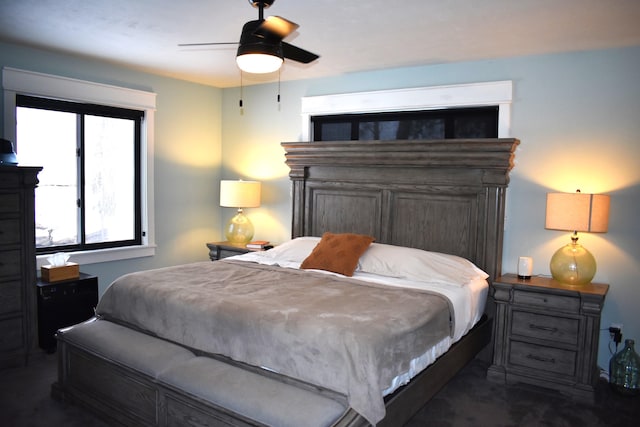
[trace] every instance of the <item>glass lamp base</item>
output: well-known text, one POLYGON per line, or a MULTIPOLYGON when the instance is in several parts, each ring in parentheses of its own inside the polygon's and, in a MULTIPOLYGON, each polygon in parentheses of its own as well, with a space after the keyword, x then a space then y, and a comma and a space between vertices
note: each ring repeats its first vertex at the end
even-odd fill
POLYGON ((550 268, 552 276, 557 282, 573 285, 582 285, 590 283, 595 275, 596 269, 596 261, 592 254, 578 243, 570 243, 556 251, 552 257, 550 263, 550 268))
POLYGON ((240 209, 238 212, 228 223, 225 230, 225 236, 229 242, 237 244, 246 244, 250 242, 254 235, 254 227, 249 218, 245 216, 240 209))

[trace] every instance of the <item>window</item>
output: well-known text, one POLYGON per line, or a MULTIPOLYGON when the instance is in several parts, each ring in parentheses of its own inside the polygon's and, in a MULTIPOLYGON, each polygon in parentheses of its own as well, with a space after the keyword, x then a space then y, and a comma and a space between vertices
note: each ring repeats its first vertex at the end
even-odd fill
MULTIPOLYGON (((492 106, 498 108, 497 138, 511 137, 511 106, 513 95, 513 83, 509 81, 496 81, 464 84, 397 89, 363 92, 345 93, 304 97, 301 104, 302 131, 301 140, 306 141, 313 140, 313 117, 347 114, 385 113, 453 109, 472 108, 492 106)), ((341 126, 347 126, 344 122, 341 126)))
MULTIPOLYGON (((43 248, 37 258, 38 267, 47 263, 47 253, 63 249, 71 255, 71 260, 80 264, 87 264, 151 256, 155 254, 153 195, 153 154, 156 93, 5 67, 1 70, 4 101, 4 137, 14 142, 20 164, 42 166, 34 160, 27 160, 28 147, 22 147, 24 132, 34 132, 38 129, 24 129, 18 139, 18 119, 22 123, 28 113, 53 114, 56 118, 53 125, 44 128, 44 135, 34 142, 38 148, 32 151, 53 150, 57 159, 39 173, 40 185, 44 189, 46 176, 51 169, 58 168, 59 188, 49 188, 58 210, 62 209, 62 197, 73 201, 62 219, 67 230, 61 234, 60 226, 49 238, 49 225, 38 230, 38 245, 43 248), (112 134, 117 131, 128 136, 116 138, 124 145, 112 145, 112 134), (62 150, 68 150, 64 164, 57 157, 62 150), (95 190, 111 188, 115 185, 118 191, 105 193, 95 190), (107 139, 110 149, 100 151, 107 139), (128 219, 115 226, 121 219, 125 215, 128 219), (45 242, 59 246, 44 247, 45 242), (84 204, 79 209, 77 200, 84 204), (95 215, 96 208, 101 214, 95 215), (51 130, 55 124, 56 132, 51 130)), ((36 208, 38 216, 43 202, 38 200, 36 208)))
POLYGON ((423 111, 412 111, 385 113, 346 114, 315 116, 311 117, 314 141, 365 140, 449 139, 454 138, 496 138, 498 134, 498 106, 494 107, 460 108, 423 111))
POLYGON ((142 240, 140 190, 140 146, 143 111, 19 95, 16 99, 16 142, 19 149, 21 162, 43 166, 36 192, 36 253, 120 247, 140 244, 142 240))

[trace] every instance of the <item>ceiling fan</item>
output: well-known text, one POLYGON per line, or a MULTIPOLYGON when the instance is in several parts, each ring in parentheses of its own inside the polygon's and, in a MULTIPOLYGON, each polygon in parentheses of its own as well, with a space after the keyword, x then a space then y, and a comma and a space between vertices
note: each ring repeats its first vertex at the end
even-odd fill
POLYGON ((179 46, 197 46, 238 44, 236 62, 241 70, 251 73, 268 73, 276 71, 281 67, 284 58, 303 63, 309 63, 319 58, 318 55, 292 45, 282 40, 297 29, 299 25, 284 18, 277 16, 264 17, 264 9, 270 7, 276 0, 266 0, 260 1, 248 0, 253 7, 258 8, 259 13, 258 20, 248 21, 243 27, 239 42, 223 42, 179 44, 179 46))

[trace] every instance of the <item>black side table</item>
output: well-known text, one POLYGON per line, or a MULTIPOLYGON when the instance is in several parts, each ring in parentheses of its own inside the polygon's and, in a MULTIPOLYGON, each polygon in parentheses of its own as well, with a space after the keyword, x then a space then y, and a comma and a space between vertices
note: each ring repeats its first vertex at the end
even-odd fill
POLYGON ((93 316, 98 302, 98 277, 80 272, 80 278, 50 283, 38 279, 37 285, 38 330, 39 346, 49 353, 55 352, 56 347, 55 333, 58 329, 73 325, 87 320, 93 316))

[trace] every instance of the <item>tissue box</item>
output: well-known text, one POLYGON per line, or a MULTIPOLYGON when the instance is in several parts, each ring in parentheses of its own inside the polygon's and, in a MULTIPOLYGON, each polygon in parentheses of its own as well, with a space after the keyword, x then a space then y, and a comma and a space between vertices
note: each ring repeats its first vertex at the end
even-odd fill
POLYGON ((79 264, 71 262, 69 262, 63 266, 57 266, 47 265, 41 266, 41 280, 48 282, 56 282, 66 280, 79 278, 80 275, 79 270, 79 264))

